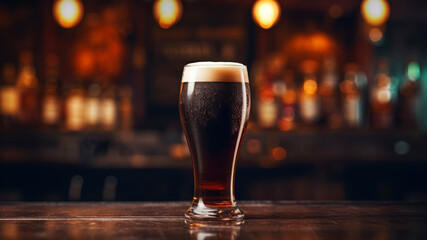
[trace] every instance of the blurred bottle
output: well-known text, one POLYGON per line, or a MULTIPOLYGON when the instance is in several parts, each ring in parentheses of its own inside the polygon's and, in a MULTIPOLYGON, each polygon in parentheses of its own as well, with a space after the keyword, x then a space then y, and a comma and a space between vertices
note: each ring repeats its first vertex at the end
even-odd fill
POLYGON ((100 102, 101 86, 97 83, 92 83, 88 88, 85 100, 84 111, 86 128, 90 130, 94 130, 99 126, 100 120, 100 102))
POLYGON ((340 88, 342 99, 342 115, 345 125, 349 127, 357 127, 361 126, 362 122, 362 96, 357 80, 357 70, 355 65, 350 64, 346 64, 346 70, 344 80, 340 84, 340 88))
POLYGON ((110 131, 115 129, 117 125, 117 115, 118 113, 117 108, 117 104, 115 90, 116 90, 114 86, 110 85, 105 87, 101 96, 100 105, 100 123, 102 130, 110 131))
POLYGON ((338 99, 338 76, 336 68, 336 59, 332 56, 327 56, 323 61, 323 72, 321 77, 319 86, 320 104, 321 113, 320 114, 321 122, 327 124, 330 128, 335 129, 341 127, 341 116, 339 112, 338 99))
POLYGON ((258 122, 259 126, 263 128, 271 128, 275 127, 278 117, 278 106, 272 86, 268 84, 266 84, 257 90, 257 104, 258 122))
POLYGON ((133 109, 132 98, 133 92, 131 87, 127 85, 120 88, 119 92, 120 98, 120 107, 119 105, 120 113, 120 128, 123 130, 132 130, 133 126, 133 109))
POLYGON ((20 98, 17 86, 16 85, 16 77, 15 66, 11 63, 6 63, 3 68, 3 76, 2 83, 0 87, 0 111, 2 123, 2 128, 7 130, 16 127, 17 123, 18 116, 20 109, 20 98))
POLYGON ((417 108, 418 110, 420 91, 419 81, 420 75, 420 67, 417 61, 412 61, 407 65, 406 78, 401 84, 399 88, 399 106, 398 121, 402 127, 407 128, 416 128, 419 126, 417 108))
POLYGON ((293 129, 295 126, 296 107, 297 101, 297 92, 295 80, 294 76, 294 72, 289 69, 284 72, 283 80, 285 84, 284 89, 280 97, 282 105, 280 113, 280 117, 278 121, 278 128, 283 131, 287 131, 293 129))
POLYGON ((277 125, 280 105, 279 98, 284 90, 285 85, 281 76, 285 62, 281 55, 273 55, 268 57, 265 61, 261 61, 259 64, 254 66, 254 77, 256 88, 256 109, 258 125, 263 128, 275 128, 277 125))
POLYGON ((317 80, 316 76, 317 62, 311 60, 307 60, 302 63, 303 77, 303 82, 300 96, 300 100, 299 105, 301 118, 303 122, 310 125, 316 123, 319 117, 320 113, 320 103, 318 91, 318 87, 317 80))
POLYGON ((46 67, 46 76, 45 87, 43 92, 42 105, 42 121, 45 126, 52 127, 58 127, 60 121, 61 113, 61 103, 58 94, 58 59, 56 55, 52 54, 47 56, 46 67))
POLYGON ((395 103, 396 93, 395 84, 389 74, 389 68, 387 60, 381 59, 379 62, 376 75, 375 74, 373 84, 370 93, 370 111, 371 123, 372 127, 377 128, 390 128, 394 125, 395 103))
POLYGON ((84 91, 80 84, 76 83, 68 91, 68 93, 64 103, 65 107, 65 129, 71 131, 80 131, 84 129, 85 125, 85 98, 84 91))
MULTIPOLYGON (((356 75, 356 82, 358 89, 360 97, 360 122, 359 126, 363 127, 368 125, 369 98, 368 79, 365 73, 366 72, 360 71, 362 70, 357 70, 356 75)), ((358 69, 357 65, 355 69, 358 69)))
POLYGON ((22 51, 20 55, 20 70, 18 76, 17 82, 17 86, 19 90, 20 96, 20 104, 19 121, 22 126, 33 127, 37 127, 39 120, 39 103, 40 88, 38 80, 36 76, 33 64, 33 54, 29 51, 22 51))

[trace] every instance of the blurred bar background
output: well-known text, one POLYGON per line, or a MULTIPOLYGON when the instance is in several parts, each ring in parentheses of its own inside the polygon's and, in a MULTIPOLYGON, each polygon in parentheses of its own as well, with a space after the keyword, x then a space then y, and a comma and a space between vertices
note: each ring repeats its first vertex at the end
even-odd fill
POLYGON ((427 201, 427 31, 427 1, 361 0, 214 0, 57 0, 21 1, 3 0, 0 4, 0 178, 0 201, 100 201, 144 201, 191 200, 193 188, 192 165, 180 124, 178 108, 178 98, 183 65, 196 61, 234 61, 246 64, 250 73, 252 105, 249 127, 241 147, 236 178, 236 197, 242 200, 388 200, 427 201))

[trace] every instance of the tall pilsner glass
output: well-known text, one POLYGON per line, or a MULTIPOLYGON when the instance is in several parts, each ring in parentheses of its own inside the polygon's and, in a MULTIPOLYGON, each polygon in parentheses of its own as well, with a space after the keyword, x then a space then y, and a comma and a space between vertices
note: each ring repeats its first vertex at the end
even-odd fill
POLYGON ((183 72, 179 104, 181 120, 193 162, 194 180, 194 196, 190 208, 186 211, 185 217, 195 220, 241 220, 244 216, 243 212, 236 206, 234 195, 234 181, 236 161, 242 140, 245 132, 250 109, 250 94, 247 70, 246 66, 238 63, 224 62, 199 62, 186 65, 183 72))

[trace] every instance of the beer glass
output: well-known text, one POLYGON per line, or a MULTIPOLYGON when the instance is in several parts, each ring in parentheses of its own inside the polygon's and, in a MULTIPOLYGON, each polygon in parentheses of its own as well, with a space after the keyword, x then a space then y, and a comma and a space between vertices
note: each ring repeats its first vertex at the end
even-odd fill
POLYGON ((199 62, 188 64, 184 68, 182 79, 179 104, 181 121, 193 162, 194 182, 194 196, 191 206, 185 213, 186 217, 195 220, 223 220, 228 221, 241 220, 245 214, 236 206, 234 195, 234 179, 236 162, 243 137, 245 132, 250 109, 250 94, 247 70, 246 66, 238 63, 226 62, 199 62))

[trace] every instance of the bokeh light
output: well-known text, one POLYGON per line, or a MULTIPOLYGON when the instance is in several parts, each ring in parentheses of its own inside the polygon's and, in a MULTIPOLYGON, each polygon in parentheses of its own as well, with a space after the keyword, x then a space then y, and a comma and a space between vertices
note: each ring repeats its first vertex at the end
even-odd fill
POLYGON ((313 94, 316 93, 317 88, 317 84, 315 80, 309 79, 304 82, 303 88, 305 92, 305 93, 309 94, 313 94))
POLYGON ((420 67, 418 63, 414 61, 408 64, 407 75, 411 80, 415 80, 419 79, 420 75, 420 67))
POLYGON ((157 0, 154 2, 153 9, 153 13, 156 20, 161 28, 167 29, 174 25, 175 23, 179 21, 182 15, 183 10, 181 2, 178 0, 157 0))
POLYGON ((369 39, 373 42, 375 43, 376 42, 380 41, 382 39, 383 35, 382 31, 378 28, 372 28, 369 32, 369 39))
POLYGON ((410 150, 410 146, 408 142, 404 141, 399 141, 394 144, 394 149, 396 153, 400 155, 404 155, 408 153, 410 150))
POLYGON ((361 8, 361 12, 362 16, 366 22, 372 25, 377 26, 384 24, 388 19, 390 10, 389 5, 386 0, 364 0, 362 3, 361 8))
POLYGON ((287 155, 287 152, 284 148, 280 147, 275 147, 272 151, 272 155, 273 159, 277 161, 281 161, 285 159, 287 155))
POLYGON ((17 88, 12 86, 10 87, 5 87, 0 90, 0 109, 2 114, 7 115, 12 115, 14 116, 18 114, 20 105, 20 100, 19 93, 17 88))
POLYGON ((268 29, 275 25, 278 21, 280 17, 281 11, 280 6, 277 1, 273 0, 258 0, 254 5, 252 11, 253 18, 254 20, 261 28, 268 29))
POLYGON ((260 141, 257 139, 249 139, 246 144, 247 150, 249 153, 254 154, 258 154, 260 153, 262 149, 262 145, 260 141))
POLYGON ((80 1, 81 0, 58 0, 54 3, 53 8, 53 14, 54 18, 60 26, 64 27, 65 28, 71 28, 77 25, 81 20, 82 19, 84 10, 83 5, 80 1))
POLYGON ((66 101, 66 121, 65 121, 67 129, 73 131, 78 131, 83 129, 84 127, 84 100, 83 93, 80 91, 74 91, 76 92, 72 93, 66 101))

